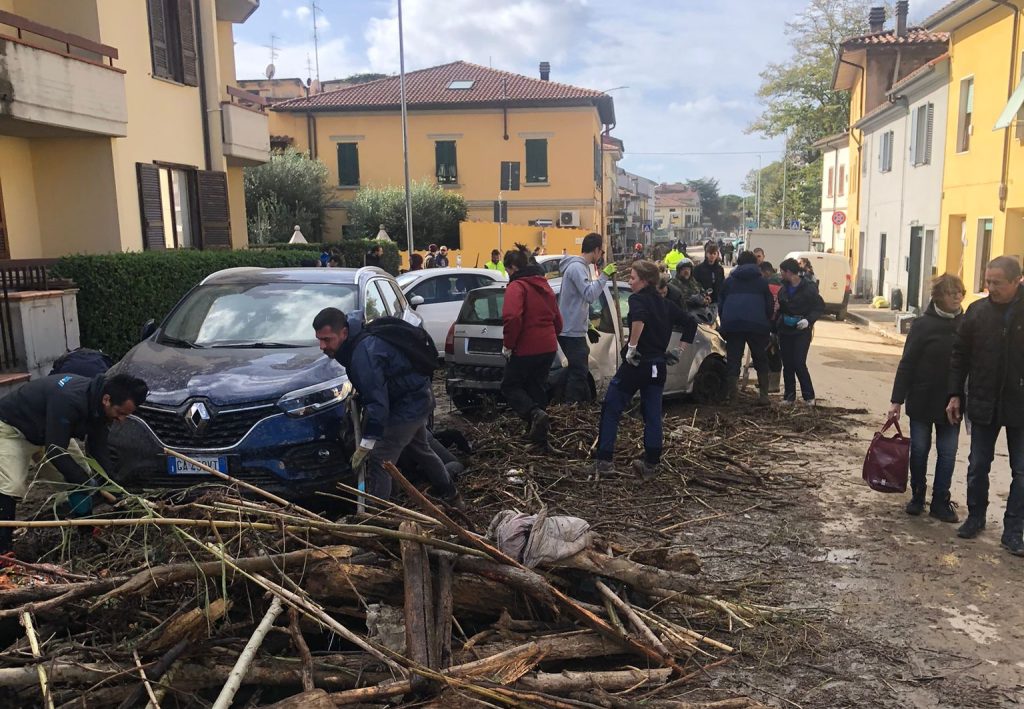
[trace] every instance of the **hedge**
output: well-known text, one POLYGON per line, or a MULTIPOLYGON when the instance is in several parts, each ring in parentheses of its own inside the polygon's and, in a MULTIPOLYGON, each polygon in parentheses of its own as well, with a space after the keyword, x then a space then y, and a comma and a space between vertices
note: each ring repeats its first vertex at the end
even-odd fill
POLYGON ((400 263, 399 249, 394 242, 365 239, 346 239, 339 242, 296 244, 279 244, 251 245, 250 249, 265 251, 269 250, 284 251, 300 250, 307 251, 313 248, 319 254, 324 248, 341 256, 343 266, 352 267, 361 267, 364 263, 364 256, 372 245, 382 245, 384 250, 382 268, 393 275, 398 275, 400 263))

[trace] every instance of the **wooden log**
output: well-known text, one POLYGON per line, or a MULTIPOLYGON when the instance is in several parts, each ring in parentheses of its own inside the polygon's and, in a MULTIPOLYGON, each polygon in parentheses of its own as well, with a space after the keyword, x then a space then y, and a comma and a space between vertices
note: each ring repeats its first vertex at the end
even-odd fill
POLYGON ((645 639, 650 645, 666 655, 672 654, 639 616, 633 608, 614 593, 602 581, 595 581, 596 588, 615 608, 623 614, 639 635, 645 639))
POLYGON ((334 709, 335 705, 326 691, 322 689, 313 689, 296 695, 267 706, 263 709, 334 709))
MULTIPOLYGON (((403 539, 400 544, 404 573, 404 600, 406 647, 407 656, 417 664, 435 669, 439 668, 436 653, 433 594, 429 559, 426 549, 420 544, 403 539)), ((411 678, 413 691, 419 694, 426 693, 431 683, 419 674, 411 678)), ((400 530, 413 534, 419 534, 421 530, 417 523, 409 521, 401 523, 400 530)))
POLYGON ((253 633, 232 669, 221 691, 213 705, 213 709, 228 709, 243 681, 264 639, 285 606, 280 597, 275 596, 265 615, 253 633))
POLYGON ((454 555, 443 552, 437 555, 437 572, 435 576, 435 601, 436 605, 435 618, 436 627, 435 638, 435 654, 437 658, 439 668, 445 668, 451 666, 452 654, 452 642, 453 609, 454 603, 452 590, 454 578, 454 567, 456 559, 454 555))
POLYGON ((296 609, 290 607, 288 631, 291 637, 293 646, 297 652, 302 663, 302 684, 305 692, 312 692, 315 688, 315 684, 313 679, 314 665, 310 649, 301 631, 299 615, 296 609))
POLYGON ((208 637, 209 628, 229 611, 233 604, 229 599, 217 598, 207 606, 194 608, 170 620, 164 627, 159 636, 146 646, 146 652, 153 653, 161 653, 171 648, 183 639, 192 642, 208 637))
POLYGON ((586 550, 555 564, 554 568, 570 568, 615 579, 642 591, 654 589, 662 589, 690 594, 701 594, 707 592, 707 588, 696 580, 680 573, 638 563, 625 557, 613 557, 601 554, 593 550, 586 550))
POLYGON ((629 653, 620 645, 590 630, 582 630, 530 638, 529 640, 516 639, 480 645, 468 650, 461 650, 455 654, 456 663, 460 665, 470 662, 480 657, 489 657, 521 646, 525 643, 531 643, 537 646, 543 657, 542 664, 554 663, 568 660, 615 656, 622 655, 628 657, 629 653))
POLYGON ((613 692, 648 686, 656 686, 666 683, 671 676, 672 670, 659 668, 645 670, 635 669, 612 671, 585 672, 567 671, 560 673, 532 673, 524 676, 515 683, 514 687, 533 691, 560 694, 595 689, 613 692))
MULTIPOLYGON (((174 663, 189 646, 191 641, 181 640, 169 650, 155 663, 143 669, 146 679, 150 682, 156 682, 163 678, 174 663)), ((139 706, 146 693, 145 687, 139 686, 128 695, 117 708, 120 709, 130 709, 139 706)))

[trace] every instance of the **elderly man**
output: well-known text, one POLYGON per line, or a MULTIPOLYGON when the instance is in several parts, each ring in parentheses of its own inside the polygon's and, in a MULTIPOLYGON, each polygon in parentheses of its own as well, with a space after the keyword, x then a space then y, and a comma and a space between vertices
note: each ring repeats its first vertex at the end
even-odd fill
POLYGON ((1003 520, 1002 546, 1015 556, 1024 556, 1024 407, 1024 287, 1021 283, 1021 266, 1015 257, 999 256, 987 265, 984 278, 989 297, 974 301, 967 310, 954 341, 951 360, 947 414, 951 424, 958 424, 966 411, 971 423, 971 447, 967 477, 968 517, 958 531, 960 538, 974 538, 985 528, 989 488, 989 475, 999 431, 1005 427, 1012 479, 1003 520))

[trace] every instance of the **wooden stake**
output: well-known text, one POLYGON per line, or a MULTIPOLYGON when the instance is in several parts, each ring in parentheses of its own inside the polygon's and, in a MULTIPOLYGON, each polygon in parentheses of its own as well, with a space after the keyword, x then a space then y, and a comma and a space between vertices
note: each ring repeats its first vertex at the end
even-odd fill
POLYGON ((267 634, 277 618, 284 609, 284 603, 279 596, 274 596, 269 609, 249 640, 235 664, 214 704, 212 709, 228 709, 232 702, 258 650, 267 634))
MULTIPOLYGON (((27 637, 33 656, 37 658, 41 657, 41 652, 38 640, 33 624, 31 613, 26 611, 21 614, 21 623, 25 629, 27 637)), ((46 672, 43 664, 41 662, 37 667, 39 682, 44 704, 49 709, 54 709, 54 705, 53 700, 50 694, 46 672)))
POLYGON ((437 570, 435 588, 436 610, 435 616, 436 628, 435 640, 438 665, 442 669, 450 666, 452 659, 452 632, 454 599, 453 595, 454 567, 457 558, 451 553, 443 552, 436 554, 437 564, 437 570))
MULTIPOLYGON (((404 596, 406 656, 419 665, 437 669, 438 665, 433 634, 435 633, 433 597, 429 559, 424 546, 411 541, 403 540, 400 545, 404 572, 404 596)), ((418 675, 411 678, 414 693, 422 693, 428 690, 430 684, 426 678, 418 675)), ((420 534, 420 526, 414 522, 403 522, 399 530, 412 534, 420 534)))

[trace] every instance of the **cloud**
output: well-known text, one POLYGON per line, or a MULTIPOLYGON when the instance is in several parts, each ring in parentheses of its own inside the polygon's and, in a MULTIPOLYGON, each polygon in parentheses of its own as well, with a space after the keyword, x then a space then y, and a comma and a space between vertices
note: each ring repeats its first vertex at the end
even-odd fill
POLYGON ((305 5, 301 5, 296 7, 293 13, 295 19, 301 22, 305 21, 309 18, 311 14, 311 8, 305 5))

